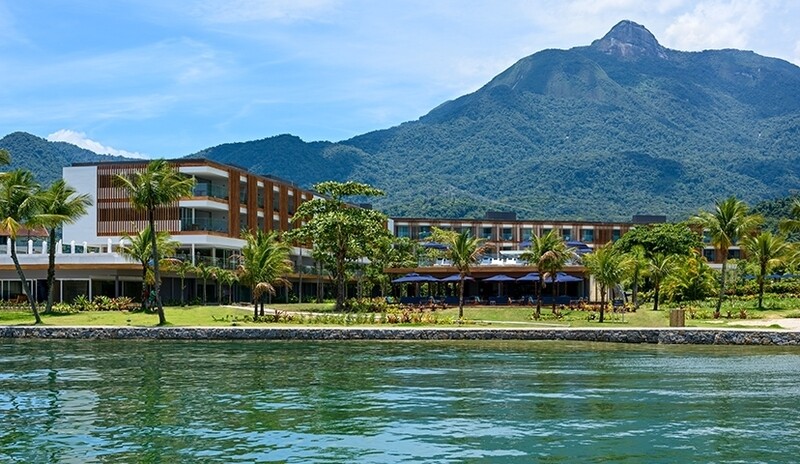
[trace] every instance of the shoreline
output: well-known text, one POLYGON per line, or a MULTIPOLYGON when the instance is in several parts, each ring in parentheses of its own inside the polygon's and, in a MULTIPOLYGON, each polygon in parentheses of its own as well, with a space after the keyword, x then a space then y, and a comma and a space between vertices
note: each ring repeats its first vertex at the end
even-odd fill
POLYGON ((0 326, 0 339, 71 339, 84 340, 107 339, 130 340, 187 340, 191 341, 228 340, 299 340, 304 341, 345 340, 417 340, 554 340, 646 344, 745 345, 800 346, 800 332, 774 329, 676 328, 479 328, 439 328, 423 327, 389 328, 347 327, 337 328, 283 327, 133 327, 102 326, 0 326))

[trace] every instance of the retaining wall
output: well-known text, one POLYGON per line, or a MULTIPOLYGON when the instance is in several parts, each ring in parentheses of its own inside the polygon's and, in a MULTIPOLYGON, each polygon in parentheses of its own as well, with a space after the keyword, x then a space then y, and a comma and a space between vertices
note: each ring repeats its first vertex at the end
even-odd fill
POLYGON ((800 331, 700 329, 560 329, 544 328, 506 329, 468 328, 270 328, 209 327, 197 328, 103 327, 1 326, 0 338, 13 339, 147 339, 170 340, 562 340, 624 343, 727 345, 800 345, 800 331))

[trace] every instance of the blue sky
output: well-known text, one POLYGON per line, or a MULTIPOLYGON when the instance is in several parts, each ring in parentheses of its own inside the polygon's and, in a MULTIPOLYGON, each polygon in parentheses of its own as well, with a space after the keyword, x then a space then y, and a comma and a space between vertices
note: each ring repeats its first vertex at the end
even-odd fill
POLYGON ((296 134, 306 140, 339 140, 419 118, 440 103, 474 91, 517 60, 542 49, 586 45, 605 34, 620 19, 630 19, 645 25, 667 47, 685 50, 739 48, 800 63, 800 2, 793 0, 519 0, 400 0, 388 2, 373 0, 62 0, 0 0, 0 136, 19 130, 55 140, 66 140, 95 151, 149 157, 178 157, 222 143, 252 140, 284 133, 296 134))

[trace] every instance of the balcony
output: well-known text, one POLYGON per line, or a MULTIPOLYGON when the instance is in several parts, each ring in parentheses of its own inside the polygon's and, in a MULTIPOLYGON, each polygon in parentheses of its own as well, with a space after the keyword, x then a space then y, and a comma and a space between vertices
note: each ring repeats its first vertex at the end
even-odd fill
POLYGON ((181 220, 181 231, 203 231, 224 233, 228 233, 228 221, 223 219, 196 218, 194 222, 189 218, 181 220))
POLYGON ((220 185, 205 183, 199 183, 195 185, 193 192, 193 196, 198 197, 204 197, 215 198, 224 200, 228 201, 228 191, 227 187, 220 185))

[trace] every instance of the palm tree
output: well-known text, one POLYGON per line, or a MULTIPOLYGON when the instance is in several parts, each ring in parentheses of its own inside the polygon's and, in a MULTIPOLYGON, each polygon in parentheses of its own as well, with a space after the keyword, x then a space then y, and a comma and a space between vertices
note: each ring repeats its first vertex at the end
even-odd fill
POLYGON ((582 257, 583 262, 590 274, 594 276, 596 282, 600 284, 600 295, 601 299, 599 323, 603 323, 608 290, 621 282, 625 276, 627 264, 625 255, 619 252, 613 247, 611 242, 596 249, 592 252, 582 257))
POLYGON ((202 262, 196 265, 195 270, 197 277, 201 279, 202 283, 202 301, 203 305, 207 305, 207 281, 210 279, 216 279, 216 274, 217 268, 213 266, 209 266, 202 262))
POLYGON ((0 165, 6 165, 10 164, 11 160, 11 156, 9 151, 5 149, 0 149, 0 165))
POLYGON ((769 232, 763 232, 756 236, 748 236, 743 239, 743 244, 744 248, 747 252, 748 258, 757 264, 759 271, 757 277, 759 295, 758 300, 758 310, 763 309, 764 279, 768 272, 774 267, 782 265, 786 263, 792 250, 790 244, 786 242, 782 236, 773 234, 769 232))
POLYGON ((555 281, 557 274, 575 254, 574 248, 569 248, 559 235, 555 231, 551 231, 542 237, 534 235, 531 239, 531 245, 520 257, 530 264, 534 265, 540 273, 539 285, 537 287, 537 302, 535 318, 539 319, 541 315, 541 291, 545 284, 547 278, 551 279, 552 287, 553 305, 552 310, 555 315, 556 311, 556 290, 555 281))
POLYGON ((238 280, 238 275, 231 270, 225 269, 219 269, 217 272, 217 277, 220 287, 220 304, 222 304, 222 300, 221 298, 223 286, 227 285, 229 290, 228 299, 228 304, 232 304, 232 287, 234 283, 238 280))
POLYGON ((11 256, 21 283, 23 291, 28 299, 36 324, 42 323, 35 301, 28 287, 27 282, 16 252, 16 240, 18 232, 21 226, 30 222, 40 208, 39 186, 35 181, 33 175, 30 171, 17 169, 3 174, 0 178, 0 225, 9 235, 8 244, 10 248, 11 256))
MULTIPOLYGON (((148 226, 137 234, 133 235, 126 234, 122 238, 121 242, 120 253, 129 260, 141 264, 142 268, 142 292, 141 311, 147 310, 148 293, 147 291, 149 282, 154 282, 154 275, 148 279, 148 272, 153 265, 152 261, 152 248, 153 238, 152 229, 148 226)), ((166 232, 159 232, 155 238, 159 248, 164 255, 172 255, 180 244, 176 241, 172 240, 170 235, 166 232)))
POLYGON ((791 209, 791 213, 790 213, 792 217, 788 219, 784 219, 779 222, 779 228, 781 232, 788 234, 800 231, 800 198, 795 198, 792 202, 791 209))
POLYGON ((668 255, 661 253, 655 253, 650 259, 648 268, 650 276, 653 280, 654 290, 654 305, 653 310, 657 312, 660 298, 660 290, 661 282, 674 270, 674 261, 675 255, 668 255))
POLYGON ((626 255, 625 262, 628 268, 632 294, 632 300, 634 308, 638 310, 639 306, 639 285, 648 266, 648 262, 645 256, 643 247, 639 246, 635 246, 626 255))
POLYGON ((258 230, 254 233, 246 231, 243 236, 246 242, 242 250, 241 260, 239 270, 240 280, 251 287, 254 305, 254 318, 259 317, 259 302, 261 306, 261 316, 264 316, 263 296, 267 294, 276 295, 275 286, 279 284, 287 286, 288 282, 283 276, 292 272, 293 268, 292 263, 289 257, 291 246, 285 242, 279 240, 277 234, 258 230))
POLYGON ((719 318, 721 310, 721 306, 725 293, 725 280, 729 249, 741 239, 755 231, 762 223, 762 216, 749 214, 748 205, 732 196, 722 201, 716 201, 714 212, 702 211, 691 220, 692 223, 702 227, 710 234, 711 242, 721 255, 722 263, 722 269, 718 300, 716 306, 714 317, 719 318))
MULTIPOLYGON (((157 232, 155 225, 155 213, 157 208, 175 203, 178 199, 191 195, 195 182, 194 178, 183 176, 165 160, 152 160, 142 172, 135 172, 129 175, 116 175, 114 179, 116 184, 128 193, 131 206, 136 210, 146 212, 150 229, 157 232)), ((160 295, 161 278, 159 265, 160 257, 156 234, 151 234, 151 247, 154 276, 154 290, 160 326, 166 324, 166 320, 160 295)))
POLYGON ((471 266, 477 263, 486 248, 483 239, 473 237, 468 231, 464 231, 459 234, 452 233, 446 236, 448 248, 446 252, 447 258, 451 260, 452 264, 459 272, 459 320, 463 319, 464 282, 466 277, 470 274, 471 266))
POLYGON ((79 195, 75 189, 70 186, 62 179, 58 179, 48 188, 40 192, 41 200, 40 209, 31 221, 31 225, 45 227, 48 232, 48 250, 49 258, 48 262, 47 279, 48 296, 45 313, 50 313, 54 302, 55 278, 56 229, 64 224, 73 223, 80 217, 87 213, 87 209, 92 203, 90 195, 86 194, 79 195))

